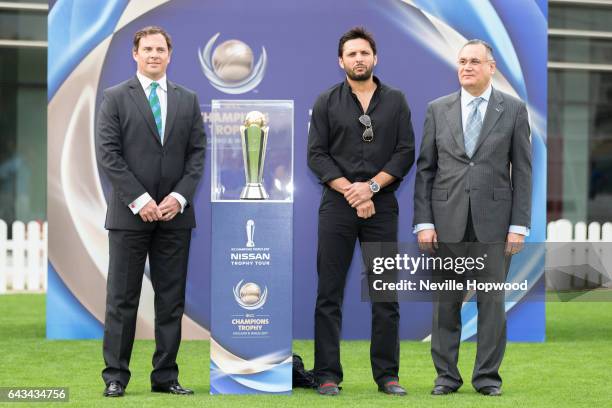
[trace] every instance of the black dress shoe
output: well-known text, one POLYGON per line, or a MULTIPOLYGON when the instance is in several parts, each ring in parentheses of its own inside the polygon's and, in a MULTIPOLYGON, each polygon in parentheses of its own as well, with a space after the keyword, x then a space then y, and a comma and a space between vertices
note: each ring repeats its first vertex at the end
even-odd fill
POLYGON ((457 390, 458 389, 454 388, 444 385, 435 385, 431 392, 432 395, 445 395, 456 392, 457 390))
POLYGON ((380 392, 384 392, 386 394, 400 396, 405 396, 407 393, 405 389, 399 385, 398 381, 392 380, 394 381, 389 381, 381 385, 380 384, 378 388, 380 392))
POLYGON ((125 392, 125 390, 122 384, 117 381, 112 381, 107 384, 107 385, 104 391, 103 396, 106 397, 123 397, 125 392))
POLYGON ((163 393, 167 393, 177 395, 193 395, 194 391, 190 389, 184 388, 177 382, 163 385, 152 385, 151 390, 153 392, 163 393))
POLYGON ((499 387, 495 386, 485 386, 478 390, 479 393, 488 396, 501 396, 502 394, 501 390, 499 387))

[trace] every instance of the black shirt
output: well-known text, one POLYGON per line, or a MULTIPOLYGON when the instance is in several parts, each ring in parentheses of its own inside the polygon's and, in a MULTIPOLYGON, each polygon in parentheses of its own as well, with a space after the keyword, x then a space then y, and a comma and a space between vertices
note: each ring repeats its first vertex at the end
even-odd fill
POLYGON ((308 165, 322 183, 345 176, 350 182, 361 182, 369 180, 381 171, 396 177, 396 180, 381 191, 395 191, 403 177, 407 174, 414 161, 414 135, 409 108, 402 92, 382 84, 378 78, 374 77, 377 87, 372 97, 366 113, 371 118, 374 136, 373 141, 368 143, 362 140, 362 135, 366 127, 360 123, 358 118, 364 113, 357 96, 353 93, 347 80, 336 85, 320 95, 314 104, 309 131, 308 148, 308 165))

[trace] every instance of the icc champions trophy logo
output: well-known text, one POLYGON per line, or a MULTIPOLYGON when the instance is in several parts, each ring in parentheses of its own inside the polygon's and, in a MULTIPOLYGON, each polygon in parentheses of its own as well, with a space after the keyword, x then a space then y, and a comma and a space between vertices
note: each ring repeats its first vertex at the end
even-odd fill
POLYGON ((215 42, 221 33, 217 33, 208 41, 204 48, 198 50, 198 55, 203 73, 210 82, 212 86, 221 91, 228 94, 241 94, 253 90, 263 79, 267 63, 267 55, 265 47, 262 47, 260 58, 254 66, 254 55, 252 49, 245 43, 236 39, 230 39, 220 44, 213 50, 215 42))
POLYGON ((261 308, 265 303, 267 299, 267 295, 268 291, 265 286, 263 292, 258 284, 251 282, 244 283, 244 280, 240 280, 233 289, 234 296, 237 303, 243 308, 247 310, 253 310, 261 308))

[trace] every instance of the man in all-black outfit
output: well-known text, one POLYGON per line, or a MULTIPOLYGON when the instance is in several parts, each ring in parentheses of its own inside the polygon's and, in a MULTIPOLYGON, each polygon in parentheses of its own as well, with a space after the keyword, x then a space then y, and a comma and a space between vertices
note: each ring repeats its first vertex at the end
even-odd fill
MULTIPOLYGON (((346 73, 346 80, 320 95, 313 108, 308 141, 308 164, 324 186, 319 212, 317 265, 319 281, 315 315, 315 372, 319 381, 318 393, 326 395, 337 395, 343 378, 339 347, 343 297, 346 277, 352 258, 356 238, 361 242, 397 242, 398 206, 394 192, 414 162, 414 138, 409 109, 403 93, 382 83, 371 73, 377 62, 376 45, 370 33, 361 28, 354 28, 341 36, 338 49, 339 65, 346 73)), ((405 395, 405 390, 398 384, 399 358, 399 306, 397 302, 372 302, 371 364, 374 379, 383 393, 405 395)))
POLYGON ((186 395, 194 392, 179 385, 176 358, 180 343, 191 229, 196 226, 192 202, 197 184, 203 171, 205 147, 205 138, 199 103, 195 93, 166 79, 166 68, 170 60, 172 45, 169 35, 160 27, 146 27, 134 35, 133 57, 137 64, 137 72, 134 77, 105 91, 97 119, 96 146, 98 162, 112 186, 105 225, 109 232, 109 264, 103 352, 106 367, 101 374, 106 385, 104 395, 110 397, 122 396, 130 378, 129 364, 134 338, 139 300, 146 258, 149 257, 151 281, 155 292, 155 335, 156 345, 151 376, 152 391, 186 395))

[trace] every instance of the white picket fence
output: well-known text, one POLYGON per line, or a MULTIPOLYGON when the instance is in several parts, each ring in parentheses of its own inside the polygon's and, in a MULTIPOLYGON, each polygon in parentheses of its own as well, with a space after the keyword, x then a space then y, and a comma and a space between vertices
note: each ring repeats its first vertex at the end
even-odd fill
POLYGON ((583 222, 579 222, 574 225, 568 220, 561 219, 561 220, 550 222, 547 227, 547 241, 554 242, 612 242, 612 222, 607 222, 602 225, 597 222, 591 222, 588 226, 583 222))
POLYGON ((8 240, 8 231, 6 222, 0 219, 0 294, 10 292, 14 293, 25 292, 45 292, 47 288, 47 270, 48 258, 47 247, 48 231, 47 222, 41 223, 32 220, 27 225, 20 221, 15 221, 12 225, 12 239, 8 240))
POLYGON ((612 223, 607 222, 602 225, 596 222, 589 223, 579 222, 573 225, 567 220, 558 220, 548 224, 547 229, 546 262, 546 284, 548 290, 561 292, 579 290, 589 290, 599 288, 612 288, 612 223))
MULTIPOLYGON (((48 232, 47 221, 42 224, 35 221, 29 222, 27 225, 20 221, 12 223, 12 240, 7 239, 7 223, 0 219, 0 294, 11 292, 45 292, 47 288, 47 269, 48 257, 47 248, 48 232)), ((583 222, 579 222, 574 225, 568 220, 557 220, 549 223, 547 227, 547 242, 573 242, 577 243, 592 242, 612 242, 612 223, 607 222, 602 225, 596 222, 591 222, 588 226, 583 222)))

